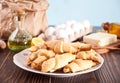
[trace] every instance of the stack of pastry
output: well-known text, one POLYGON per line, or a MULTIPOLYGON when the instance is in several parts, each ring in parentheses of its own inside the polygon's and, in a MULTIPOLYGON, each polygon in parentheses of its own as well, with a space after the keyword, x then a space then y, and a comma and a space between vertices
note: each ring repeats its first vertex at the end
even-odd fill
POLYGON ((86 44, 78 42, 70 43, 64 42, 60 40, 56 40, 52 41, 48 41, 43 44, 39 46, 32 46, 29 50, 31 53, 27 60, 27 65, 34 69, 37 69, 41 71, 42 72, 54 72, 58 70, 62 70, 64 73, 75 72, 76 72, 88 69, 100 63, 100 61, 98 57, 96 55, 97 53, 93 50, 89 44, 86 44))

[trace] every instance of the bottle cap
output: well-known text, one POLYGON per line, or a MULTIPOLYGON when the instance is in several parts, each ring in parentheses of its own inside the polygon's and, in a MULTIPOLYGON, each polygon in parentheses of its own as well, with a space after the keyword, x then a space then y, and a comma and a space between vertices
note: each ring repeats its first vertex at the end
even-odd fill
POLYGON ((18 17, 18 21, 20 21, 23 17, 25 15, 25 11, 23 10, 17 10, 16 13, 18 17))
POLYGON ((26 14, 25 13, 25 11, 23 10, 17 10, 16 13, 20 15, 26 14))

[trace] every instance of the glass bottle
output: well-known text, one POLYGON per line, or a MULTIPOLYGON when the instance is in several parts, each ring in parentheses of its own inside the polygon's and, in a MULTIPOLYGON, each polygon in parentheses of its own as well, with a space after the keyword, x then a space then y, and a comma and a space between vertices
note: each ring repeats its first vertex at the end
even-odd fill
POLYGON ((107 23, 103 23, 102 26, 104 30, 111 34, 116 34, 119 39, 120 37, 120 24, 118 23, 113 23, 105 22, 107 23))
POLYGON ((32 38, 31 34, 26 31, 24 27, 24 22, 25 24, 24 20, 26 15, 24 11, 20 10, 21 11, 17 11, 14 16, 15 18, 16 29, 12 32, 8 39, 8 43, 6 44, 8 44, 8 48, 13 51, 20 51, 30 47, 31 46, 31 42, 32 38))

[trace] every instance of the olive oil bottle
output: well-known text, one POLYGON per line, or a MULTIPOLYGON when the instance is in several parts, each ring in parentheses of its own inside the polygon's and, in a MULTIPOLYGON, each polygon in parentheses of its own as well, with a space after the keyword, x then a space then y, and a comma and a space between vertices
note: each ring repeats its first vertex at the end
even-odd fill
POLYGON ((120 37, 120 24, 118 23, 113 23, 105 22, 107 23, 103 23, 102 26, 104 30, 111 34, 116 34, 119 39, 120 37))
POLYGON ((8 44, 8 48, 13 51, 20 51, 30 47, 31 46, 31 42, 32 38, 31 34, 26 31, 24 27, 24 19, 26 15, 26 13, 22 10, 20 10, 16 12, 14 16, 15 18, 16 29, 13 31, 9 37, 7 44, 8 44))

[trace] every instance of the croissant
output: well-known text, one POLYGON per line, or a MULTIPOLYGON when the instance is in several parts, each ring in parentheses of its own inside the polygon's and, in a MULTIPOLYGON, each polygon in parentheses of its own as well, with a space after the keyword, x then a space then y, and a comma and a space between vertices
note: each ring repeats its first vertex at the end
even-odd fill
POLYGON ((71 45, 80 51, 82 50, 85 51, 90 50, 92 48, 90 44, 87 44, 79 42, 74 42, 72 43, 71 44, 71 45))
POLYGON ((96 63, 91 60, 85 60, 79 59, 75 59, 75 60, 68 64, 63 68, 63 72, 65 73, 72 72, 76 72, 80 71, 91 68, 92 67, 96 65, 96 63))
POLYGON ((76 55, 74 55, 70 53, 65 53, 60 55, 58 54, 54 57, 47 60, 43 62, 41 70, 43 72, 52 72, 58 70, 56 69, 61 69, 63 67, 76 58, 76 55))
POLYGON ((48 47, 44 44, 42 44, 38 46, 33 46, 28 49, 28 51, 33 52, 35 52, 40 49, 46 49, 48 47))
POLYGON ((46 60, 50 58, 55 56, 55 54, 52 50, 40 49, 36 52, 33 52, 30 56, 27 61, 27 65, 31 65, 32 68, 37 69, 41 69, 41 64, 46 60))
POLYGON ((48 49, 53 50, 54 50, 55 45, 59 42, 61 42, 61 40, 51 40, 53 41, 49 41, 45 42, 45 46, 46 45, 48 49))
POLYGON ((93 60, 99 63, 100 63, 100 59, 96 56, 97 53, 93 50, 92 49, 89 51, 81 51, 77 53, 76 58, 81 59, 87 60, 85 59, 93 60))
POLYGON ((63 41, 60 41, 56 43, 54 47, 54 52, 57 53, 63 53, 64 52, 63 49, 63 41))
POLYGON ((40 70, 41 68, 42 63, 49 58, 46 57, 44 56, 40 56, 34 60, 31 64, 31 68, 38 69, 40 70))
POLYGON ((55 40, 57 41, 50 41, 46 42, 47 47, 50 49, 54 50, 54 52, 58 54, 63 53, 76 53, 78 50, 71 45, 71 43, 67 43, 60 40, 55 40))
POLYGON ((55 53, 51 50, 43 49, 39 49, 37 53, 38 58, 40 56, 45 56, 49 58, 56 56, 55 55, 55 53))
POLYGON ((68 43, 64 42, 63 45, 63 51, 66 53, 76 53, 78 50, 71 45, 71 43, 68 43))
POLYGON ((67 43, 62 41, 60 42, 59 42, 55 45, 54 50, 56 53, 76 53, 78 50, 72 46, 71 47, 71 43, 67 43))
POLYGON ((27 60, 27 65, 31 65, 32 61, 36 59, 37 57, 37 52, 33 52, 33 54, 32 52, 27 60))

